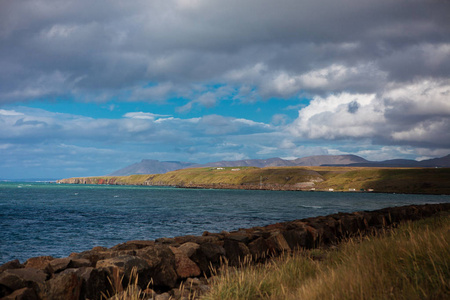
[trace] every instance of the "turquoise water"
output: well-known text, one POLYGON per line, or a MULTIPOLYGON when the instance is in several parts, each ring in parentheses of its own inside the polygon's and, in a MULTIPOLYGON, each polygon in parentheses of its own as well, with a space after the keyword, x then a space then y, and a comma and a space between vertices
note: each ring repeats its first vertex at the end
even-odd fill
POLYGON ((4 182, 0 186, 0 264, 16 258, 22 262, 30 257, 45 255, 60 257, 68 256, 72 252, 80 252, 96 246, 110 247, 128 240, 143 239, 152 239, 190 234, 201 235, 203 231, 218 232, 224 230, 228 231, 285 221, 335 213, 377 209, 390 206, 431 203, 450 202, 450 196, 388 194, 264 191, 182 189, 163 187, 110 186, 4 182))

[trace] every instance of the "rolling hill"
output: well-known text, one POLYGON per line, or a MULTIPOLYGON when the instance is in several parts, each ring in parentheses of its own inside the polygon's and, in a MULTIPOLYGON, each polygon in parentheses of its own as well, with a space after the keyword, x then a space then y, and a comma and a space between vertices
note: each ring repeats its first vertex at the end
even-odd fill
POLYGON ((443 157, 420 161, 401 159, 396 159, 381 161, 369 161, 361 157, 354 155, 319 155, 293 159, 295 160, 287 160, 279 158, 238 160, 236 161, 222 161, 203 164, 197 164, 188 162, 170 161, 162 161, 146 159, 109 174, 106 176, 126 176, 136 174, 163 174, 172 171, 188 168, 219 167, 256 167, 260 168, 271 167, 317 166, 339 166, 362 167, 450 167, 450 155, 443 157))

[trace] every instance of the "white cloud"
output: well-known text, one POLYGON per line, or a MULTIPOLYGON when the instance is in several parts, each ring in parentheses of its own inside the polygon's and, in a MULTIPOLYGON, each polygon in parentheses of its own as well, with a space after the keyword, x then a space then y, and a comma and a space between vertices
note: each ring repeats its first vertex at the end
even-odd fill
POLYGON ((409 115, 438 115, 450 115, 450 79, 440 80, 425 79, 406 84, 393 83, 386 86, 386 92, 382 94, 386 101, 387 110, 388 109, 393 112, 400 114, 409 115))
POLYGON ((347 139, 373 139, 380 143, 406 143, 410 145, 424 144, 435 145, 444 145, 450 148, 450 134, 448 130, 450 126, 450 103, 448 99, 450 92, 450 85, 448 80, 431 80, 427 79, 406 84, 395 83, 388 85, 383 94, 356 94, 344 93, 332 95, 325 97, 314 97, 309 105, 299 111, 299 116, 290 127, 290 132, 297 136, 318 139, 342 140, 347 139))
POLYGON ((17 112, 13 110, 8 110, 0 109, 0 115, 9 116, 21 116, 25 114, 18 112, 17 112))
POLYGON ((376 129, 382 126, 385 122, 384 115, 377 102, 375 94, 355 94, 344 93, 337 95, 332 95, 325 98, 315 96, 308 106, 299 111, 299 116, 295 122, 291 126, 290 131, 295 135, 305 136, 309 138, 318 139, 362 138, 371 137, 376 133, 376 129), (354 112, 351 106, 357 104, 358 109, 354 112))
POLYGON ((156 118, 163 117, 171 117, 168 115, 163 115, 145 112, 129 112, 124 115, 125 118, 138 119, 151 120, 155 120, 156 118))

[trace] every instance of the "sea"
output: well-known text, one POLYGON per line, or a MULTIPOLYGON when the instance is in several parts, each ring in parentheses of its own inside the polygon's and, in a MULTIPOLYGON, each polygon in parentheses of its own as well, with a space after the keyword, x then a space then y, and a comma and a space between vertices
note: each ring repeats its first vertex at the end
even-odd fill
POLYGON ((9 182, 0 182, 0 265, 16 258, 22 262, 31 257, 48 255, 55 257, 65 257, 74 252, 80 252, 91 249, 96 246, 110 247, 130 240, 152 240, 163 237, 171 237, 183 235, 200 235, 205 231, 213 232, 230 231, 281 222, 335 213, 374 210, 386 207, 414 204, 439 203, 450 202, 450 195, 417 195, 349 192, 312 192, 208 189, 188 189, 169 187, 123 186, 107 185, 76 185, 49 183, 9 182))

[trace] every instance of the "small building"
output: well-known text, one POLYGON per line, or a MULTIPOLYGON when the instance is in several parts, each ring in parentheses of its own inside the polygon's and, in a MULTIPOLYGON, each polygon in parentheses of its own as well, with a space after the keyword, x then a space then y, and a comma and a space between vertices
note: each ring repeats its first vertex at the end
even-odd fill
POLYGON ((331 192, 335 190, 333 188, 329 188, 329 189, 327 190, 331 192))
POLYGON ((354 188, 349 188, 349 191, 356 191, 356 189, 354 188))
POLYGON ((219 167, 215 169, 219 170, 224 170, 224 168, 222 167, 219 167))
POLYGON ((240 171, 240 168, 233 168, 235 169, 231 169, 231 171, 240 171))

